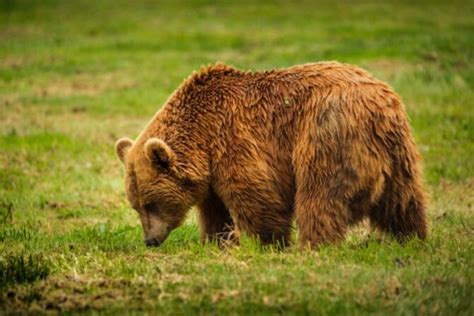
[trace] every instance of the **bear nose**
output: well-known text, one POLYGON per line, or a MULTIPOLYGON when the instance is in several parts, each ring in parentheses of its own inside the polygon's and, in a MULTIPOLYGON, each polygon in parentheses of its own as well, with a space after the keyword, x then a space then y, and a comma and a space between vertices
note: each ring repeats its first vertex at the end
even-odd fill
POLYGON ((160 245, 160 241, 158 239, 154 238, 153 239, 149 239, 145 241, 145 245, 148 247, 156 247, 160 245))

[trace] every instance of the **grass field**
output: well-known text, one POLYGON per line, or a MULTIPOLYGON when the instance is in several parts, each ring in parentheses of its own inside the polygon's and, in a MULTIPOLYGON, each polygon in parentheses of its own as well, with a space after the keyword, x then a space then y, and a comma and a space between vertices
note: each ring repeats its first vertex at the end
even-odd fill
POLYGON ((402 2, 398 3, 325 1, 296 3, 255 1, 215 4, 201 0, 178 5, 173 1, 4 1, 0 1, 0 314, 24 312, 77 311, 114 313, 121 309, 135 314, 143 310, 152 314, 379 314, 474 315, 474 2, 402 2), (183 79, 203 64, 222 61, 244 69, 265 69, 321 60, 335 60, 360 65, 391 84, 404 100, 424 163, 426 188, 431 196, 429 212, 431 236, 425 241, 414 240, 402 245, 363 226, 354 229, 343 244, 325 247, 318 251, 299 251, 296 247, 280 251, 263 247, 246 237, 238 247, 222 250, 213 245, 201 246, 193 216, 158 249, 145 249, 139 220, 125 198, 122 167, 113 154, 114 141, 121 136, 135 137, 183 79))

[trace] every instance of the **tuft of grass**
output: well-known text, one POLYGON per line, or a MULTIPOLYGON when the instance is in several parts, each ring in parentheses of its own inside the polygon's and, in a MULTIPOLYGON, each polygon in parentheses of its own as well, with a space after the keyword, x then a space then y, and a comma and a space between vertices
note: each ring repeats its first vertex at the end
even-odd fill
POLYGON ((5 287, 16 284, 32 283, 39 280, 44 279, 50 274, 50 263, 41 256, 30 254, 8 254, 8 255, 0 257, 0 283, 1 287, 5 287))

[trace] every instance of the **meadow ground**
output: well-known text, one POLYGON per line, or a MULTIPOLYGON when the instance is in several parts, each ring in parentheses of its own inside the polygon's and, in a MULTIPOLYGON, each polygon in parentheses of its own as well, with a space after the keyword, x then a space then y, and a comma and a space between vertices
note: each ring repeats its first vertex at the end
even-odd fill
POLYGON ((385 4, 377 2, 282 2, 255 1, 219 4, 199 0, 176 6, 173 1, 25 1, 5 0, 0 2, 0 313, 61 311, 114 312, 119 310, 165 314, 252 314, 447 314, 474 315, 474 88, 474 2, 422 1, 385 4), (186 76, 204 64, 222 61, 244 69, 265 69, 321 60, 336 60, 360 65, 391 84, 404 100, 424 162, 426 187, 431 196, 429 211, 431 235, 426 241, 413 240, 402 245, 361 225, 349 234, 347 242, 313 251, 263 249, 254 241, 245 237, 240 246, 222 251, 213 245, 201 246, 193 216, 158 249, 145 249, 137 216, 130 208, 124 195, 122 167, 113 154, 113 145, 118 136, 135 136, 186 76))

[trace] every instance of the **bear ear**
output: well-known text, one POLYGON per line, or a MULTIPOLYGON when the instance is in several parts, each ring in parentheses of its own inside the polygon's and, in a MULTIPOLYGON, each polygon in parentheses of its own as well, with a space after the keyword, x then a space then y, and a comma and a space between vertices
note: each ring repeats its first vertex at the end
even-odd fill
POLYGON ((122 138, 118 140, 115 145, 115 150, 117 157, 122 161, 120 162, 125 163, 125 155, 126 153, 130 148, 133 144, 133 142, 131 139, 127 138, 122 138))
POLYGON ((152 162, 156 164, 166 168, 170 167, 173 163, 175 159, 175 155, 171 148, 162 140, 157 138, 151 138, 146 141, 144 148, 145 154, 148 159, 152 162))

